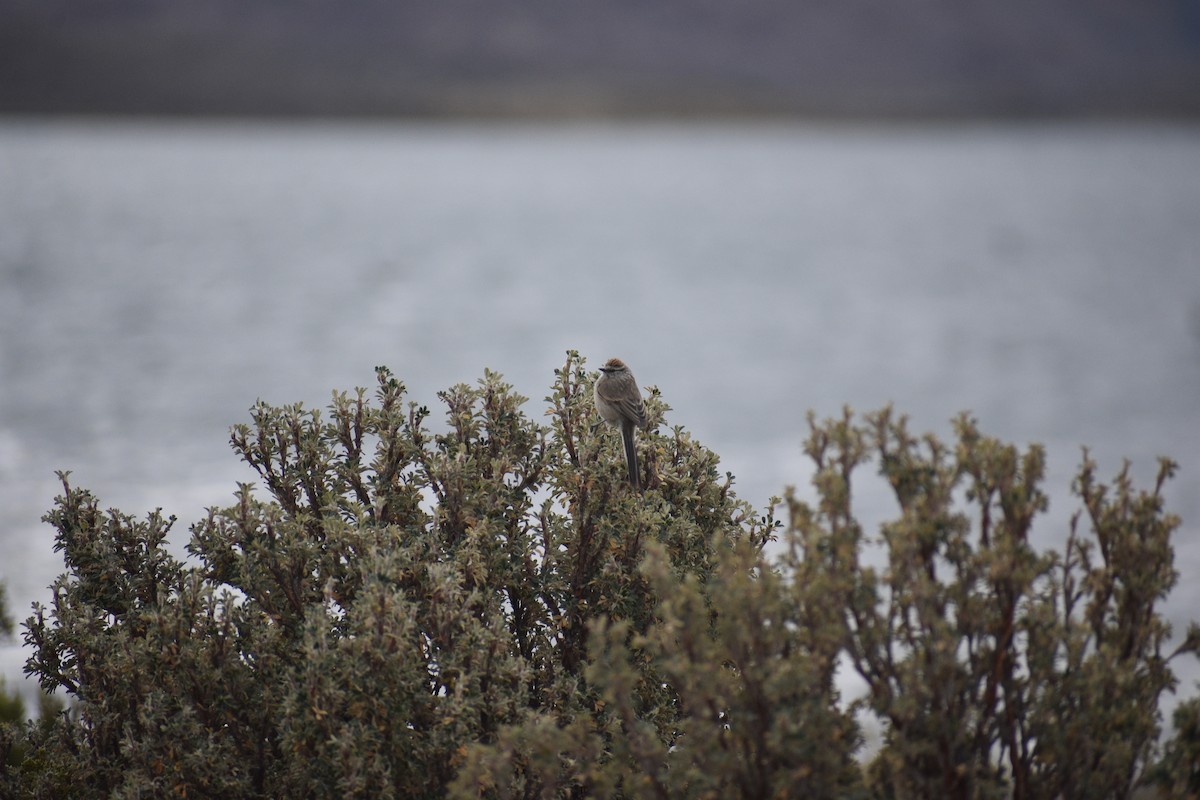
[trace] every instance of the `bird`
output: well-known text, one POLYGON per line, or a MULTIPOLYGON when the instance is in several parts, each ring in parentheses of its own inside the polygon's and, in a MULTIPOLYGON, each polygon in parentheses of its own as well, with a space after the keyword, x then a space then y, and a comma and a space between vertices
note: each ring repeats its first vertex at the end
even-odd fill
POLYGON ((594 400, 597 411, 605 422, 620 429, 623 441, 630 483, 635 491, 640 491, 640 487, 634 433, 635 427, 645 428, 647 424, 645 405, 633 374, 623 361, 615 357, 609 359, 600 369, 601 374, 594 384, 594 400))

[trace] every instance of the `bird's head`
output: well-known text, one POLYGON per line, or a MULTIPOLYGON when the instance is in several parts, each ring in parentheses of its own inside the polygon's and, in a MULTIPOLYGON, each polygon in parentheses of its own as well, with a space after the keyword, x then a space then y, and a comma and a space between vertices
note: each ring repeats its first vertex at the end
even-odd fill
POLYGON ((619 359, 614 357, 609 359, 604 365, 600 367, 600 371, 606 373, 614 373, 624 371, 628 369, 624 362, 619 359))

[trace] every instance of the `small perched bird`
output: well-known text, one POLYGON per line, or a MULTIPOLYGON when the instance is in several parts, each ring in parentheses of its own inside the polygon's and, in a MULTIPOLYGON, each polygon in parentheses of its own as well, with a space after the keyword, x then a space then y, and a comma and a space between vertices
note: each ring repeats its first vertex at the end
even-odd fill
POLYGON ((594 385, 594 399, 597 410, 606 423, 619 427, 622 435, 630 483, 636 491, 640 490, 634 432, 635 426, 645 428, 647 424, 645 406, 634 376, 626 364, 618 358, 610 358, 600 369, 601 374, 594 385))

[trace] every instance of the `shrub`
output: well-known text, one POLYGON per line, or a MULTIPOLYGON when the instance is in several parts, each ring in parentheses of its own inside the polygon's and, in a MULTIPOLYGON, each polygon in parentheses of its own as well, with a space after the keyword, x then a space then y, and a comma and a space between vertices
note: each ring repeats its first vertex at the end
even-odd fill
POLYGON ((1200 647, 1200 628, 1193 626, 1181 647, 1166 653, 1170 629, 1156 608, 1177 581, 1169 538, 1179 519, 1164 512, 1161 488, 1177 467, 1163 459, 1152 492, 1134 491, 1126 464, 1111 487, 1100 483, 1087 453, 1072 488, 1084 507, 1073 517, 1063 553, 1038 551, 1031 541, 1032 524, 1048 503, 1040 488, 1045 454, 1036 444, 1024 452, 984 435, 966 415, 955 421, 957 442, 950 448, 932 436, 912 437, 904 420, 885 410, 856 425, 851 415, 813 425, 806 449, 818 469, 814 480, 820 499, 815 509, 789 496, 792 529, 812 558, 824 560, 830 600, 841 610, 848 658, 868 686, 866 706, 885 723, 886 745, 868 770, 875 795, 891 797, 1125 798, 1141 783, 1159 732, 1159 699, 1176 685, 1168 661, 1200 647), (899 517, 883 525, 878 539, 888 558, 882 570, 863 564, 865 533, 851 511, 851 472, 874 455, 898 502, 899 517))
MULTIPOLYGON (((548 426, 527 418, 522 399, 496 373, 439 394, 446 422, 436 429, 388 370, 379 368, 375 392, 335 393, 326 414, 299 406, 254 406, 251 423, 233 428, 232 446, 258 474, 261 488, 239 485, 234 502, 193 525, 185 562, 164 546, 175 521, 155 511, 141 520, 110 509, 62 475, 63 492, 48 515, 68 571, 26 624, 30 674, 72 699, 71 710, 9 735, 25 749, 0 777, 8 794, 31 797, 986 797, 1124 797, 1141 778, 1153 756, 1160 694, 1173 686, 1159 604, 1176 579, 1160 488, 1174 467, 1166 461, 1152 493, 1135 492, 1125 471, 1107 488, 1086 459, 1075 487, 1085 506, 1061 554, 1038 552, 1028 540, 1033 519, 1043 508, 1040 449, 1020 453, 959 420, 955 446, 913 437, 890 412, 813 424, 806 448, 817 467, 812 505, 788 493, 786 526, 737 499, 715 456, 682 428, 663 425, 668 408, 653 389, 647 403, 651 430, 641 438, 643 494, 624 481, 619 438, 596 424, 584 362, 572 351, 547 397, 548 426), (892 485, 901 512, 880 530, 886 568, 863 565, 872 541, 853 515, 852 472, 873 459, 892 485), (859 711, 884 722, 887 744, 865 771, 859 766, 859 711), (841 663, 852 665, 869 687, 861 702, 841 697, 835 680, 841 663)), ((1195 632, 1177 652, 1196 649, 1195 632)))

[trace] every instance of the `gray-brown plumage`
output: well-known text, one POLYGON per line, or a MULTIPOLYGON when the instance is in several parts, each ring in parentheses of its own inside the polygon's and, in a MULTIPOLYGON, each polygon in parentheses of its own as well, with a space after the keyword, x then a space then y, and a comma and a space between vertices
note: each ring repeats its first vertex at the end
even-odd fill
POLYGON ((610 358, 600 369, 601 374, 594 385, 594 399, 598 412, 605 422, 620 429, 623 441, 630 482, 636 491, 640 491, 640 486, 634 432, 635 427, 645 428, 647 424, 645 406, 634 376, 625 363, 617 358, 610 358))

